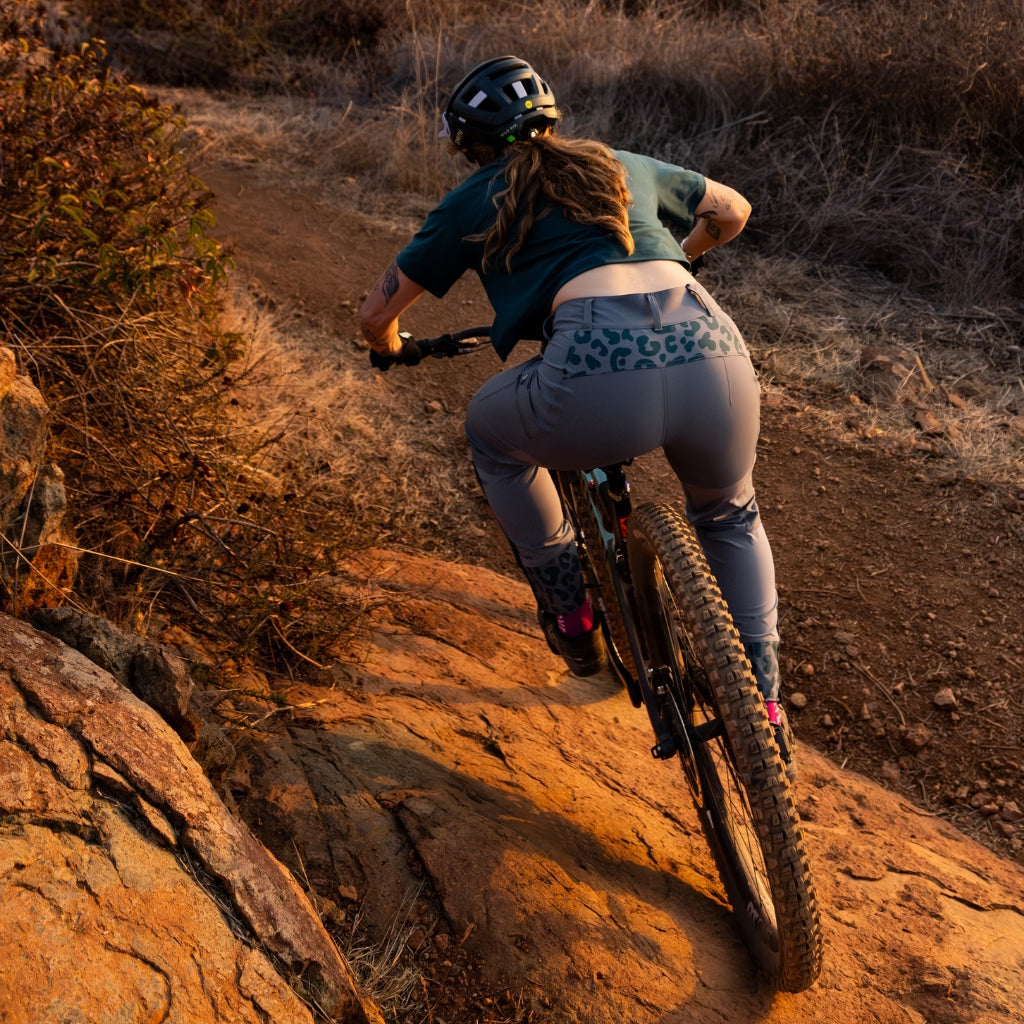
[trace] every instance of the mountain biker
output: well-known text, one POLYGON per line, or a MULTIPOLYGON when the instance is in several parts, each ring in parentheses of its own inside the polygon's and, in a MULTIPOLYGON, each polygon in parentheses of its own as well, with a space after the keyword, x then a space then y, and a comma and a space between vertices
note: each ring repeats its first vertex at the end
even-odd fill
POLYGON ((661 448, 683 486, 689 516, 748 652, 784 757, 792 755, 779 698, 777 599, 772 552, 758 512, 752 478, 759 427, 759 385, 739 330, 689 271, 694 260, 742 232, 751 206, 737 191, 689 170, 589 140, 564 138, 555 132, 560 117, 551 88, 525 60, 506 55, 478 64, 455 87, 442 114, 442 136, 476 168, 473 173, 443 199, 382 275, 361 306, 361 327, 378 367, 414 343, 399 334, 397 318, 426 290, 441 298, 467 269, 477 272, 495 312, 490 341, 504 361, 520 339, 542 340, 541 354, 497 374, 481 387, 467 408, 466 431, 480 484, 537 599, 539 620, 550 648, 578 675, 591 675, 606 665, 606 650, 584 587, 574 540, 548 471, 604 466, 661 448), (663 222, 685 235, 680 246, 663 222))

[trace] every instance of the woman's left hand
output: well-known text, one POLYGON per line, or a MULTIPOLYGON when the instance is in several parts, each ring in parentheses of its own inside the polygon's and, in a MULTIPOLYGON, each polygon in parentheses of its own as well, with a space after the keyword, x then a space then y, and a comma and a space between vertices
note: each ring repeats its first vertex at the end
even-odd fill
POLYGON ((360 326, 363 337, 377 353, 383 356, 393 358, 401 354, 404 345, 398 331, 398 318, 425 290, 406 276, 393 261, 383 273, 364 301, 360 310, 360 326))

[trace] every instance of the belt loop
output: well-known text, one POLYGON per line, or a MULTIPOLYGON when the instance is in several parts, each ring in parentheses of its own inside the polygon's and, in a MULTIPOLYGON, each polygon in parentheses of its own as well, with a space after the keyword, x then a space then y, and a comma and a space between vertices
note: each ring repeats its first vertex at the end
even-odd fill
POLYGON ((647 293, 646 296, 650 307, 654 329, 661 330, 663 325, 662 322, 661 310, 654 293, 647 293))
POLYGON ((584 330, 590 331, 592 327, 592 309, 593 301, 592 297, 585 297, 583 304, 583 326, 584 330))
POLYGON ((686 290, 691 296, 705 311, 708 316, 712 316, 713 313, 703 295, 698 292, 697 287, 693 284, 686 284, 686 290))

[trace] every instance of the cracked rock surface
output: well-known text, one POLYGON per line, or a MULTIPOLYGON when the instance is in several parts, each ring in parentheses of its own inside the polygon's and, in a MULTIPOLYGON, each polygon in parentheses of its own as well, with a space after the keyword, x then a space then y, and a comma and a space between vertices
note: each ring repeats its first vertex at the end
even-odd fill
POLYGON ((84 656, 17 620, 0 615, 0 934, 6 954, 0 961, 0 1019, 12 1023, 159 1021, 199 1024, 230 1022, 305 1024, 313 1019, 306 1003, 315 1000, 342 1021, 368 1021, 346 965, 291 875, 224 806, 174 731, 147 706, 84 656), (302 975, 297 994, 284 978, 302 975))

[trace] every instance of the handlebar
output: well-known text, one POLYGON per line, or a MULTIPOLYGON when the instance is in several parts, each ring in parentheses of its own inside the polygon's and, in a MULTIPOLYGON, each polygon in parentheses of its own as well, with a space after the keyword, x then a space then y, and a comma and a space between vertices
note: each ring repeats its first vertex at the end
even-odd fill
POLYGON ((448 358, 480 350, 485 347, 485 343, 490 334, 490 326, 481 326, 443 334, 437 337, 417 340, 405 333, 398 334, 404 343, 401 353, 394 357, 384 356, 374 350, 370 351, 370 361, 372 366, 384 372, 394 365, 415 366, 425 357, 448 358))

